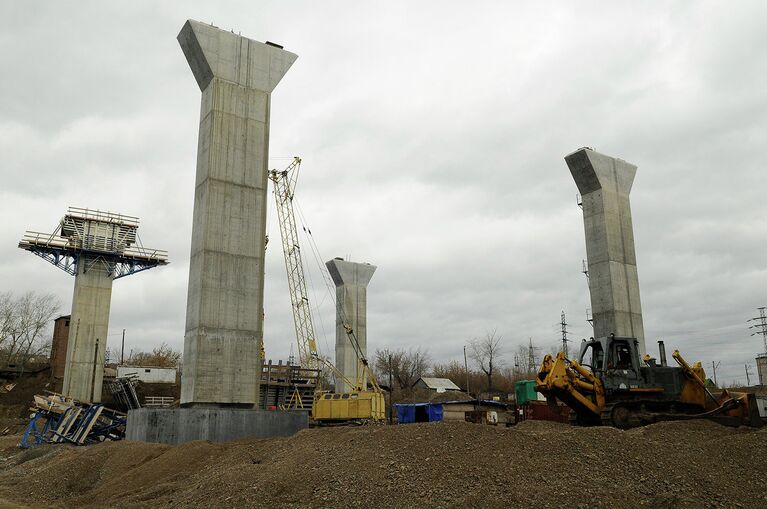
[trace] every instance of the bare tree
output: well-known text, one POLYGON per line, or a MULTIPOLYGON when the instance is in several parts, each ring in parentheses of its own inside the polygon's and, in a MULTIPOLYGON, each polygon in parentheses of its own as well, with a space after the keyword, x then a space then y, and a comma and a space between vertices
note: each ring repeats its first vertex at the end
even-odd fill
POLYGON ((159 346, 154 348, 151 352, 143 352, 141 351, 135 352, 131 350, 126 364, 133 366, 175 367, 179 366, 182 355, 180 351, 174 350, 168 345, 163 342, 159 346))
POLYGON ((4 292, 0 294, 0 350, 5 351, 9 345, 15 343, 16 339, 18 325, 17 324, 16 307, 15 300, 11 292, 4 292))
POLYGON ((380 381, 388 381, 390 372, 394 382, 401 389, 405 389, 409 388, 422 376, 428 372, 430 364, 430 357, 427 350, 423 350, 420 348, 412 348, 408 350, 402 349, 391 350, 387 348, 382 350, 376 350, 373 364, 378 377, 380 381))
POLYGON ((487 379, 488 392, 492 392, 493 388, 493 376, 496 370, 502 365, 501 352, 501 336, 497 336, 496 329, 486 333, 485 337, 481 338, 475 338, 470 341, 471 349, 471 357, 478 367, 485 375, 487 379))
POLYGON ((7 366, 13 364, 20 366, 22 370, 31 359, 46 353, 50 347, 49 328, 59 309, 59 303, 54 294, 37 294, 33 292, 28 292, 16 298, 11 292, 0 294, 0 350, 7 366))

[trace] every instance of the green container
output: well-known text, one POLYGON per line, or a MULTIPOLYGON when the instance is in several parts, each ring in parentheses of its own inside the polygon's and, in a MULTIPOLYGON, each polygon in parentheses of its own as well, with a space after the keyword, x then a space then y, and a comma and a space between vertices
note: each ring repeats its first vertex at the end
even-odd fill
POLYGON ((522 405, 526 404, 530 401, 534 401, 538 399, 538 394, 535 390, 536 381, 532 380, 522 380, 515 383, 515 390, 516 402, 518 405, 522 405))

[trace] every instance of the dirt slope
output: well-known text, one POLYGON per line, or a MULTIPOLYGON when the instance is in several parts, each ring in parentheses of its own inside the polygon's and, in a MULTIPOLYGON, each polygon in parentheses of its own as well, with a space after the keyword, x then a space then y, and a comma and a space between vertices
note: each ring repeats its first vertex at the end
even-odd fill
POLYGON ((251 507, 255 506, 304 507, 504 506, 511 507, 767 507, 767 430, 727 429, 711 422, 665 423, 625 432, 610 428, 574 428, 552 423, 530 421, 510 429, 459 423, 448 423, 306 430, 289 439, 255 440, 218 444, 196 442, 176 447, 132 442, 109 443, 83 448, 52 446, 19 454, 7 438, 1 440, 0 507, 97 507, 251 507))

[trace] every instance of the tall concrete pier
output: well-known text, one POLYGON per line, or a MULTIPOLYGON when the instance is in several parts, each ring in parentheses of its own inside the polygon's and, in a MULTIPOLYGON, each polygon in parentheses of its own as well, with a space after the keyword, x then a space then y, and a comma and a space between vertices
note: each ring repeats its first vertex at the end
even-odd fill
MULTIPOLYGON (((367 287, 377 267, 366 263, 358 263, 346 261, 340 258, 336 258, 325 263, 336 286, 336 329, 335 366, 349 382, 356 383, 359 379, 362 390, 366 388, 366 377, 358 358, 358 353, 367 357, 367 346, 366 301, 367 287)), ((348 392, 354 388, 345 381, 336 376, 335 385, 336 392, 348 392)))
POLYGON ((178 34, 178 40, 202 93, 198 146, 190 270, 188 291, 181 402, 185 406, 227 406, 248 408, 258 405, 260 363, 260 345, 263 339, 263 296, 268 147, 271 93, 298 56, 275 45, 258 42, 190 19, 178 34))
POLYGON ((51 234, 28 231, 20 242, 19 247, 45 259, 54 265, 75 276, 75 281, 62 391, 64 395, 88 403, 101 401, 102 386, 113 280, 167 263, 167 252, 136 245, 139 218, 120 214, 80 208, 70 208, 55 231, 51 234))
POLYGON ((636 174, 637 167, 623 160, 604 155, 587 148, 582 148, 564 158, 576 183, 582 198, 594 333, 594 337, 603 337, 613 333, 617 336, 635 337, 639 342, 641 353, 646 353, 629 194, 636 174))
POLYGON ((62 389, 64 395, 86 402, 99 402, 101 397, 103 376, 113 280, 107 267, 94 261, 92 257, 83 257, 83 262, 77 267, 70 323, 70 331, 67 347, 67 358, 62 389))

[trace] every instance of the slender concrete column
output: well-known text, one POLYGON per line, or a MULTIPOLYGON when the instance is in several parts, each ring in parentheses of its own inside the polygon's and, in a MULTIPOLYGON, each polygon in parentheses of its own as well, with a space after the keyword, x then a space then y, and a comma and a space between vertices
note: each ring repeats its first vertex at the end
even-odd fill
POLYGON ((113 279, 103 263, 82 257, 77 266, 67 349, 66 364, 63 383, 63 395, 85 402, 100 402, 101 398, 105 356, 113 279))
POLYGON ((186 406, 222 405, 248 407, 257 406, 261 363, 259 352, 263 336, 263 288, 270 101, 271 93, 298 56, 278 47, 248 39, 190 19, 178 34, 178 40, 202 92, 184 354, 181 403, 186 406))
POLYGON ((638 341, 642 355, 646 352, 629 195, 636 172, 637 167, 625 161, 598 153, 590 149, 582 148, 564 158, 582 196, 592 312, 594 327, 594 337, 603 337, 613 333, 617 336, 635 337, 638 341))
MULTIPOLYGON (((363 355, 367 358, 366 315, 366 299, 367 287, 377 267, 366 263, 347 262, 340 258, 336 258, 325 263, 336 286, 336 329, 335 366, 350 382, 355 383, 360 379, 362 389, 365 389, 367 380, 361 365, 358 360, 357 345, 363 355)), ((336 376, 335 385, 336 392, 348 392, 354 388, 336 376)))

